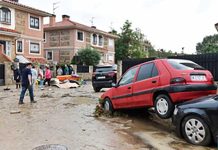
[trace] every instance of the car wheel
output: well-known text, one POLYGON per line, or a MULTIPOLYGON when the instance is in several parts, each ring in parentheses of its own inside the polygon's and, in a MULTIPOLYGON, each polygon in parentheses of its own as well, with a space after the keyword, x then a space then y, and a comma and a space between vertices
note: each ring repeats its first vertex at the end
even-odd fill
POLYGON ((193 115, 185 118, 182 123, 182 133, 184 137, 188 142, 193 144, 196 145, 206 146, 206 145, 210 144, 211 140, 211 134, 208 126, 200 117, 194 116, 193 115))
POLYGON ((96 92, 100 92, 101 88, 98 87, 99 88, 95 87, 97 88, 94 88, 95 93, 96 92))
POLYGON ((113 106, 109 98, 106 98, 104 102, 104 111, 106 112, 113 113, 114 109, 113 110, 113 106))
POLYGON ((159 95, 155 98, 155 110, 158 116, 163 119, 167 119, 171 117, 173 113, 175 105, 174 107, 174 105, 171 101, 169 97, 167 95, 163 94, 159 95))

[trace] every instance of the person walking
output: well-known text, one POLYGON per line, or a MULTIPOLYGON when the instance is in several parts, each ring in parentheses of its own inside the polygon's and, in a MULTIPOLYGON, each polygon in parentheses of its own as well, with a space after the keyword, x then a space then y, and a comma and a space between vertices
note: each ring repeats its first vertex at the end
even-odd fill
POLYGON ((36 100, 35 102, 34 97, 32 83, 32 76, 31 71, 32 65, 31 63, 27 63, 26 66, 22 72, 22 80, 21 78, 22 83, 21 86, 22 84, 22 88, 19 101, 19 104, 24 104, 23 99, 24 101, 24 97, 27 89, 29 90, 30 99, 31 103, 36 103, 36 100))
POLYGON ((48 82, 48 86, 50 86, 50 81, 52 76, 51 73, 51 69, 50 71, 49 66, 46 66, 45 77, 44 86, 46 83, 47 82, 48 82))
POLYGON ((14 79, 16 82, 16 89, 20 88, 21 87, 20 82, 21 76, 20 72, 19 67, 16 67, 14 70, 14 79))

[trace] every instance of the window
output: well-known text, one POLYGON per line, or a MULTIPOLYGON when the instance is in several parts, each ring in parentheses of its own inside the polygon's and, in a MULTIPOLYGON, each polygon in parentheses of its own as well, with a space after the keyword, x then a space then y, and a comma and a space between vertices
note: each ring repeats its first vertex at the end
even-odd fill
POLYGON ((99 46, 103 46, 103 36, 100 35, 98 36, 99 40, 99 46))
POLYGON ((11 13, 10 9, 3 7, 1 7, 0 10, 0 22, 6 24, 11 24, 11 13))
POLYGON ((97 45, 97 34, 93 34, 92 37, 92 43, 93 45, 97 45))
POLYGON ((92 45, 101 46, 101 48, 104 44, 104 39, 102 35, 94 34, 92 34, 92 45))
POLYGON ((31 16, 30 17, 30 28, 39 29, 39 18, 31 16))
POLYGON ((30 53, 39 54, 40 54, 40 45, 41 44, 37 43, 30 42, 30 53))
POLYGON ((158 70, 154 64, 152 72, 152 77, 158 76, 158 70))
POLYGON ((79 31, 77 33, 77 40, 82 41, 84 40, 84 36, 83 32, 79 31))
POLYGON ((173 59, 169 59, 168 62, 174 69, 181 70, 198 70, 196 69, 201 70, 205 70, 203 67, 191 61, 187 60, 181 60, 177 59, 179 60, 173 59))
POLYGON ((23 53, 23 41, 17 41, 16 51, 19 53, 23 53))
POLYGON ((158 75, 158 72, 156 66, 155 67, 154 63, 147 63, 149 64, 145 64, 141 66, 138 74, 137 81, 139 81, 147 79, 158 75))
POLYGON ((53 52, 52 51, 48 51, 47 54, 47 60, 53 60, 53 52))
POLYGON ((114 40, 113 39, 109 39, 108 43, 109 47, 114 47, 114 40))
POLYGON ((43 32, 43 40, 46 44, 46 34, 47 33, 43 32))
POLYGON ((108 60, 110 61, 114 61, 114 54, 109 53, 108 56, 108 60))
POLYGON ((9 57, 11 57, 12 46, 12 42, 10 41, 5 41, 5 45, 3 46, 5 46, 3 50, 4 50, 4 54, 8 56, 9 57))
POLYGON ((139 67, 135 67, 131 69, 126 72, 121 79, 119 83, 119 85, 126 85, 132 83, 134 79, 136 72, 138 68, 139 67))

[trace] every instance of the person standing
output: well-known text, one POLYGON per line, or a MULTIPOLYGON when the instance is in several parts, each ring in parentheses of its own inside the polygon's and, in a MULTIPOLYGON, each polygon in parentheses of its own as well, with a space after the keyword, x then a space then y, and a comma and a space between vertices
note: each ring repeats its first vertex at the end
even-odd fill
POLYGON ((37 69, 36 71, 35 66, 32 66, 31 70, 32 76, 32 80, 33 88, 35 85, 37 80, 38 74, 37 69))
POLYGON ((69 75, 69 69, 67 65, 65 64, 64 70, 64 74, 67 75, 69 75))
POLYGON ((57 70, 57 75, 59 76, 63 75, 63 71, 60 65, 57 70))
POLYGON ((46 83, 47 82, 48 82, 48 86, 50 86, 50 81, 52 76, 51 73, 51 69, 50 71, 49 66, 46 66, 45 77, 44 86, 46 83))
POLYGON ((16 89, 20 88, 21 84, 20 86, 20 80, 21 76, 20 71, 18 67, 17 66, 14 70, 14 79, 16 82, 16 89))
POLYGON ((21 83, 22 87, 22 88, 19 101, 19 104, 24 104, 24 102, 23 102, 25 94, 27 89, 29 90, 30 99, 31 103, 36 103, 36 100, 35 102, 34 97, 32 83, 32 76, 31 71, 32 65, 31 63, 27 63, 25 68, 24 69, 22 73, 22 80, 21 78, 22 84, 21 83))
POLYGON ((44 80, 43 79, 44 75, 43 71, 42 66, 40 66, 38 72, 38 77, 40 84, 39 82, 39 87, 42 91, 44 88, 43 89, 44 80))

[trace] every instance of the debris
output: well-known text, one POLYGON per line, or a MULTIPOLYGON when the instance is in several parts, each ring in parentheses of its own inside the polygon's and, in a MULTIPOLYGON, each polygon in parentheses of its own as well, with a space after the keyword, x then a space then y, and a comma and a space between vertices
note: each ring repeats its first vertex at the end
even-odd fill
POLYGON ((65 108, 69 108, 74 107, 78 104, 68 103, 64 103, 63 106, 64 104, 65 108))
POLYGON ((53 96, 49 94, 44 93, 39 97, 41 98, 45 98, 45 97, 49 98, 53 98, 53 96))
POLYGON ((4 89, 4 91, 7 91, 11 89, 7 87, 7 88, 4 89))
POLYGON ((17 114, 22 112, 19 110, 13 110, 9 113, 12 114, 17 114))
POLYGON ((54 85, 57 86, 59 88, 67 89, 72 88, 76 88, 80 86, 76 83, 65 82, 67 83, 58 84, 54 85))
POLYGON ((68 93, 67 93, 65 95, 64 93, 61 97, 63 98, 64 97, 74 97, 68 93))

